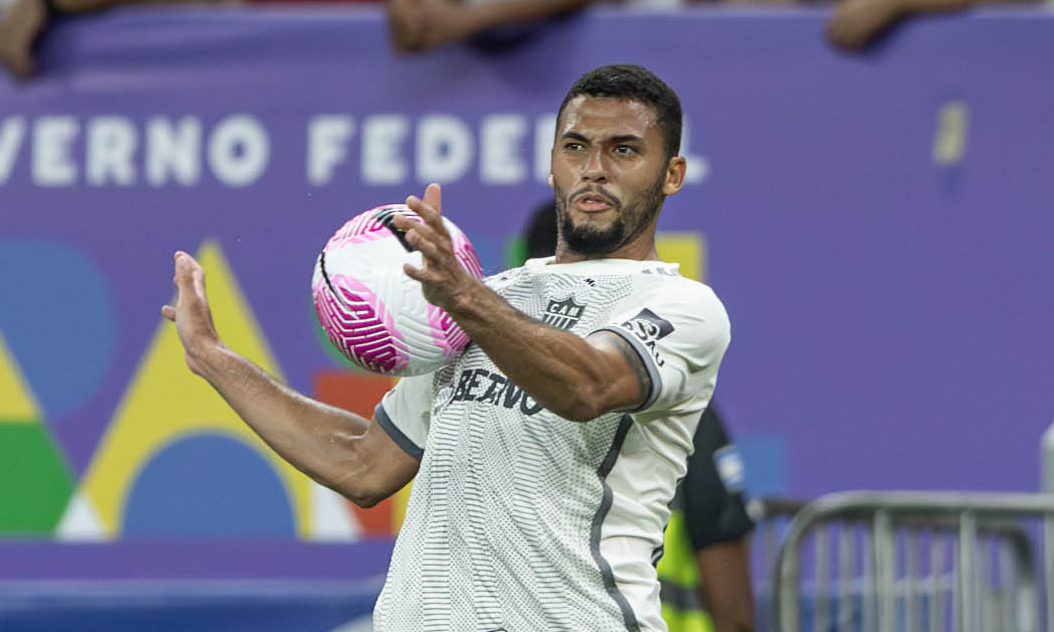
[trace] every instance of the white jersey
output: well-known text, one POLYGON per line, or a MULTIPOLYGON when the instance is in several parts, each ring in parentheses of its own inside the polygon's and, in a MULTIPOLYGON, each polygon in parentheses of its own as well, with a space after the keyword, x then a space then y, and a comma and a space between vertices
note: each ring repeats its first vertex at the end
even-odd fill
POLYGON ((571 422, 551 413, 506 378, 479 346, 470 345, 454 363, 430 375, 402 379, 377 407, 376 420, 401 447, 422 460, 386 580, 373 614, 376 632, 440 631, 491 632, 667 630, 660 614, 659 585, 655 570, 676 485, 684 475, 699 417, 709 402, 721 359, 730 339, 729 321, 722 305, 709 287, 680 276, 674 263, 609 259, 552 265, 551 258, 529 260, 525 266, 486 279, 485 283, 523 313, 581 336, 603 330, 621 335, 638 352, 652 380, 646 403, 635 411, 610 412, 586 423, 571 422))

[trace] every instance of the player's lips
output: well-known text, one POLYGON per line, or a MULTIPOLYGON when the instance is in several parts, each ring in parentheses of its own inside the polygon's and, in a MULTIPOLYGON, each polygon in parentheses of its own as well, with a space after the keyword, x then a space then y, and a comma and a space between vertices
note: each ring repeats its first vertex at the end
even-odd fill
POLYGON ((614 203, 604 196, 594 193, 585 193, 575 197, 572 203, 574 207, 584 212, 597 212, 607 210, 615 207, 614 203))

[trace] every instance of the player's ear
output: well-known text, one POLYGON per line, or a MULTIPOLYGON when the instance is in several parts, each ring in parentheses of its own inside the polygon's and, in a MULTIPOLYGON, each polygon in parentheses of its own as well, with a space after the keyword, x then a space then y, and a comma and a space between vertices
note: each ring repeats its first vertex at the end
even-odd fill
POLYGON ((684 183, 687 168, 686 159, 682 156, 676 156, 669 159, 662 188, 662 192, 666 197, 680 191, 684 183))
POLYGON ((553 174, 551 172, 549 173, 547 181, 550 188, 555 189, 555 185, 554 178, 553 174))

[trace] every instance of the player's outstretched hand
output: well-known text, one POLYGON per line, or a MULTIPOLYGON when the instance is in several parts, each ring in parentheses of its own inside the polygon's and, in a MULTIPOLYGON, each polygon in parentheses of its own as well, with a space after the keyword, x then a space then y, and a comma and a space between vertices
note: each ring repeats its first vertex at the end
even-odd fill
POLYGON ((452 240, 443 222, 441 212, 441 190, 439 184, 433 183, 426 188, 423 199, 410 195, 406 200, 406 205, 423 219, 423 224, 404 216, 396 216, 396 226, 406 232, 407 243, 423 254, 423 267, 417 268, 410 264, 404 265, 404 272, 412 278, 421 282, 425 298, 431 303, 449 311, 454 311, 459 299, 465 297, 477 281, 461 267, 454 254, 452 240))
POLYGON ((177 292, 174 306, 165 305, 161 308, 162 316, 176 323, 178 336, 184 348, 188 366, 194 374, 202 375, 202 366, 199 359, 210 346, 217 346, 220 342, 206 297, 204 271, 198 262, 190 255, 178 250, 174 255, 174 282, 177 292))

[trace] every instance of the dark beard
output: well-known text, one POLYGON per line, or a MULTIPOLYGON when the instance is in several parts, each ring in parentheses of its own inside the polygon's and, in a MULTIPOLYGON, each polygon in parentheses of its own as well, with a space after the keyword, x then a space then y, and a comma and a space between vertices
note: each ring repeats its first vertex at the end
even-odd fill
POLYGON ((567 208, 566 196, 558 188, 556 192, 556 201, 560 226, 560 233, 566 246, 572 251, 588 257, 607 254, 637 238, 645 231, 659 211, 663 202, 662 187, 664 180, 660 177, 647 192, 628 207, 616 209, 617 213, 616 218, 606 228, 599 228, 589 225, 574 226, 567 208), (627 219, 636 223, 627 228, 627 219))

